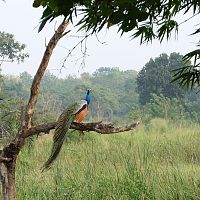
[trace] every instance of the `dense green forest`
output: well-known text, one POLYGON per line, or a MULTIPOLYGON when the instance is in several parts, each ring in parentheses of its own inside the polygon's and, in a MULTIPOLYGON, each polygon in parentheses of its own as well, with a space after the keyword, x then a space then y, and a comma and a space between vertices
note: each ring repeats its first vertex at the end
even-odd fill
MULTIPOLYGON (((69 76, 65 78, 59 78, 49 72, 46 73, 42 83, 41 91, 36 110, 34 119, 34 123, 45 122, 55 120, 58 116, 67 106, 73 102, 84 98, 86 89, 89 88, 92 90, 92 101, 89 109, 90 111, 86 121, 97 121, 102 120, 105 122, 112 122, 118 124, 127 123, 134 120, 141 120, 147 124, 153 118, 163 118, 171 120, 188 120, 196 122, 200 121, 199 112, 200 114, 200 104, 199 93, 179 87, 176 83, 171 83, 173 76, 173 70, 182 66, 182 55, 175 53, 171 53, 170 55, 162 54, 158 57, 149 61, 139 73, 133 70, 121 71, 117 68, 102 67, 96 70, 93 74, 85 73, 81 74, 80 77, 75 77, 69 76)), ((28 98, 33 77, 25 71, 18 76, 1 76, 1 96, 4 100, 0 103, 1 109, 1 123, 4 130, 11 129, 15 134, 18 130, 20 113, 28 98)))
MULTIPOLYGON (((42 82, 41 93, 38 102, 36 114, 41 115, 43 119, 44 116, 49 118, 43 120, 47 121, 51 118, 55 118, 70 104, 75 101, 85 98, 86 89, 89 88, 92 90, 92 100, 90 108, 90 113, 88 116, 88 121, 97 120, 112 121, 122 117, 127 119, 129 110, 134 106, 132 105, 138 104, 138 95, 135 90, 136 86, 136 82, 137 72, 132 70, 126 71, 121 71, 117 68, 113 68, 101 67, 92 74, 84 73, 79 77, 75 77, 69 76, 65 78, 59 78, 49 72, 46 73, 42 82)), ((17 76, 3 76, 3 81, 1 87, 3 100, 2 107, 7 102, 16 100, 22 102, 28 100, 32 80, 32 76, 26 72, 25 72, 17 76)))

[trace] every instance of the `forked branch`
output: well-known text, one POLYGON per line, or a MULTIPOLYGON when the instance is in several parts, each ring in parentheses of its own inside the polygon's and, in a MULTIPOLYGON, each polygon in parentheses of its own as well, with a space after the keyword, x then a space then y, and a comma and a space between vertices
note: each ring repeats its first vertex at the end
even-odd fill
POLYGON ((25 118, 23 124, 22 130, 25 131, 32 126, 31 125, 32 118, 37 100, 39 94, 40 88, 40 84, 43 76, 47 67, 52 54, 54 49, 56 46, 59 40, 69 32, 70 31, 64 32, 68 24, 68 21, 63 21, 56 31, 55 32, 55 33, 50 40, 47 46, 43 56, 42 60, 34 78, 33 81, 31 89, 31 93, 27 107, 25 114, 25 118))

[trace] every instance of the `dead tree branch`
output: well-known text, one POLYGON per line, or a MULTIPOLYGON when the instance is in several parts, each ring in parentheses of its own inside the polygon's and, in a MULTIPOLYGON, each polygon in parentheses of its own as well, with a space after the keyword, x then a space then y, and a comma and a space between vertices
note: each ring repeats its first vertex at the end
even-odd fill
MULTIPOLYGON (((103 124, 102 122, 90 123, 79 123, 73 122, 70 128, 73 129, 80 131, 84 131, 88 132, 93 131, 102 134, 111 134, 123 132, 132 130, 136 128, 139 124, 139 122, 135 122, 129 125, 121 127, 116 127, 112 125, 114 124, 103 124)), ((27 131, 27 133, 26 137, 31 137, 29 136, 37 135, 42 132, 47 133, 51 132, 49 131, 55 128, 56 124, 56 122, 50 122, 52 123, 47 123, 32 127, 27 131)))
POLYGON ((63 21, 63 22, 58 28, 53 36, 50 40, 47 46, 43 57, 40 65, 33 80, 32 86, 31 89, 31 93, 29 101, 27 107, 25 115, 25 117, 22 129, 23 130, 27 131, 26 130, 31 127, 31 122, 37 100, 38 94, 39 96, 40 86, 41 80, 48 65, 50 58, 55 47, 58 42, 62 37, 68 33, 69 32, 64 33, 65 30, 68 24, 68 22, 67 21, 63 21))
POLYGON ((7 158, 0 156, 0 162, 8 162, 12 160, 11 158, 7 158))

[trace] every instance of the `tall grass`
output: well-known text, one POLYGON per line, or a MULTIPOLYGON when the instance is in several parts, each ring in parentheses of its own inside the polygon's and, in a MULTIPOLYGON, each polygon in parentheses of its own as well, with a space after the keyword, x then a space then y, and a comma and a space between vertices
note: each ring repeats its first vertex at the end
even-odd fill
POLYGON ((65 143, 61 153, 51 169, 42 173, 40 169, 50 154, 52 138, 50 135, 43 136, 36 140, 31 150, 24 148, 19 157, 17 165, 17 178, 18 199, 45 200, 59 200, 68 199, 79 200, 83 199, 90 200, 114 199, 118 200, 135 199, 195 199, 200 199, 200 131, 199 126, 192 124, 175 125, 161 119, 153 120, 148 128, 141 126, 136 131, 121 134, 105 135, 100 135, 93 133, 88 134, 83 137, 73 138, 69 141, 65 143))

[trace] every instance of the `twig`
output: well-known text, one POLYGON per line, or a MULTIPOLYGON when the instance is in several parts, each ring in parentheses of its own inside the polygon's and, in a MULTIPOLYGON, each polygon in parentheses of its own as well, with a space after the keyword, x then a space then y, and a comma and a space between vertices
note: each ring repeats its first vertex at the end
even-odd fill
POLYGON ((200 13, 197 13, 193 15, 187 19, 178 24, 178 26, 179 26, 188 21, 196 16, 200 14, 200 13))
POLYGON ((13 159, 11 158, 7 158, 0 156, 0 162, 9 162, 13 159))

